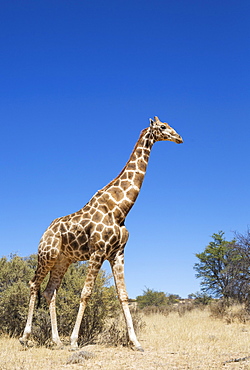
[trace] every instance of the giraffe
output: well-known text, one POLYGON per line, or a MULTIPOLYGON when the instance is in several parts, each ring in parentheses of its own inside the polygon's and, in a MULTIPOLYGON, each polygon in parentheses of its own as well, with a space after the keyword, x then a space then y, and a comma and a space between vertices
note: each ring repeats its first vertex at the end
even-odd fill
POLYGON ((124 249, 129 235, 124 223, 127 215, 134 204, 141 188, 146 171, 150 153, 153 145, 157 141, 171 141, 177 143, 183 143, 182 137, 166 123, 161 122, 157 116, 150 120, 150 125, 142 131, 127 163, 118 176, 95 194, 83 208, 74 213, 54 220, 43 234, 38 247, 38 265, 34 276, 30 283, 30 300, 27 320, 23 335, 20 339, 20 343, 27 346, 30 335, 35 302, 40 286, 46 275, 50 272, 49 280, 43 294, 49 306, 52 331, 52 341, 61 348, 62 344, 58 334, 55 302, 57 293, 63 277, 71 263, 78 261, 89 261, 88 269, 81 295, 79 308, 74 328, 70 338, 72 350, 77 349, 77 343, 80 326, 86 305, 91 295, 95 280, 104 260, 108 260, 111 266, 118 295, 124 315, 131 346, 140 351, 144 351, 136 337, 128 304, 128 296, 124 280, 124 249))

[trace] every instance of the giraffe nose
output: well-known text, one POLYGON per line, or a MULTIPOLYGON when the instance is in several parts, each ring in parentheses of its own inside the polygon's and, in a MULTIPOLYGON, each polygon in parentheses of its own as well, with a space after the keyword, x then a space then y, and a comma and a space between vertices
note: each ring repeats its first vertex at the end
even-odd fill
POLYGON ((176 138, 176 143, 181 144, 179 143, 183 143, 183 140, 181 136, 179 134, 177 140, 176 138))

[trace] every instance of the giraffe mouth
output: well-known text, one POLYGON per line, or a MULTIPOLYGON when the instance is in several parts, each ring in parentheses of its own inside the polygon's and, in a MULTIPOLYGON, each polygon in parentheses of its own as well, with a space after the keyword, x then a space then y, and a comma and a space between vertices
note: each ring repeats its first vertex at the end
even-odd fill
POLYGON ((175 142, 178 144, 183 143, 183 139, 180 137, 176 139, 175 138, 175 142))

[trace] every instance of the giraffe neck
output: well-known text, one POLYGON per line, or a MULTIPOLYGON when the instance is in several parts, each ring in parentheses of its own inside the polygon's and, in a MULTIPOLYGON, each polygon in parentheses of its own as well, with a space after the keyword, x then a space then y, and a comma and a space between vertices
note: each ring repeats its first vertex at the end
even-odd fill
POLYGON ((95 207, 99 208, 103 213, 106 206, 106 210, 111 211, 117 223, 122 223, 130 210, 134 204, 139 193, 143 182, 146 171, 150 153, 155 140, 151 134, 150 128, 146 128, 141 133, 128 161, 123 169, 116 178, 99 191, 95 195, 90 202, 95 207))

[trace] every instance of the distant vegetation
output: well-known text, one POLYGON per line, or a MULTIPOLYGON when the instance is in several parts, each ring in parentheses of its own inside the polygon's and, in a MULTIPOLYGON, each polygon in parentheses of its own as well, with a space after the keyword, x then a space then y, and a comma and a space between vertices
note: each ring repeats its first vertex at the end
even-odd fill
POLYGON ((151 306, 158 307, 169 305, 174 303, 178 303, 181 298, 179 295, 175 294, 167 294, 163 292, 159 292, 152 289, 146 288, 147 289, 143 291, 143 295, 135 297, 138 305, 138 308, 143 309, 143 308, 151 306))

